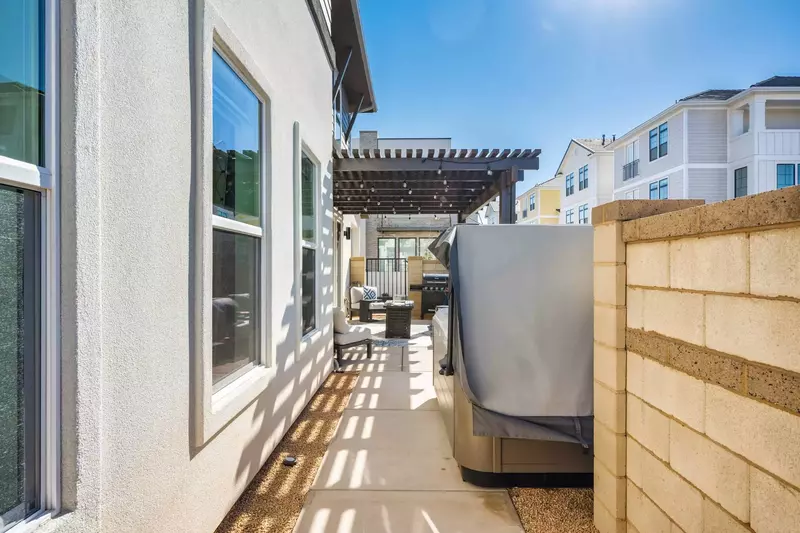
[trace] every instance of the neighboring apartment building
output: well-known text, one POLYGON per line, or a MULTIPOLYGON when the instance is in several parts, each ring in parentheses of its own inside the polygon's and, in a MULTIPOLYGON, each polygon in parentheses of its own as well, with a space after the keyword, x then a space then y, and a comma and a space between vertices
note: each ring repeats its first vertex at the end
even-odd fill
POLYGON ((518 197, 516 203, 516 224, 558 224, 562 189, 565 178, 561 176, 552 178, 535 186, 518 197))
MULTIPOLYGON (((372 215, 361 221, 365 240, 366 257, 386 259, 395 258, 406 258, 412 256, 432 256, 426 249, 441 232, 457 222, 457 215, 372 215)), ((437 149, 451 150, 451 138, 380 138, 377 131, 361 130, 357 138, 350 139, 350 150, 361 149, 437 149)), ((411 197, 408 202, 414 202, 411 197)))
POLYGON ((358 224, 354 217, 332 215, 331 172, 336 112, 351 126, 357 109, 342 103, 344 94, 363 113, 375 109, 357 3, 351 0, 205 0, 200 2, 44 0, 0 2, 0 369, 0 530, 5 532, 90 533, 212 533, 332 369, 332 322, 336 277, 354 249, 343 235, 358 224))
POLYGON ((709 90, 686 97, 616 140, 612 146, 614 150, 614 199, 646 198, 699 199, 711 202, 762 192, 797 184, 800 170, 800 77, 779 77, 775 76, 743 90, 709 90))
POLYGON ((613 152, 608 147, 614 140, 603 135, 600 139, 571 139, 556 173, 556 177, 563 180, 561 190, 559 224, 591 224, 591 212, 593 207, 611 201, 613 192, 613 152))

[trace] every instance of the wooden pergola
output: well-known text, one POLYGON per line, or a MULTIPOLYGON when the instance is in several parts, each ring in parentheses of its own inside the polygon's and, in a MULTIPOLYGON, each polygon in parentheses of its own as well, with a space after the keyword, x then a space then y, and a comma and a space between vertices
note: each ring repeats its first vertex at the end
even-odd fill
POLYGON ((514 223, 515 183, 523 179, 522 170, 538 170, 540 149, 482 149, 429 149, 356 149, 351 151, 334 151, 333 159, 334 207, 344 214, 458 214, 461 221, 499 194, 500 200, 500 223, 514 223))

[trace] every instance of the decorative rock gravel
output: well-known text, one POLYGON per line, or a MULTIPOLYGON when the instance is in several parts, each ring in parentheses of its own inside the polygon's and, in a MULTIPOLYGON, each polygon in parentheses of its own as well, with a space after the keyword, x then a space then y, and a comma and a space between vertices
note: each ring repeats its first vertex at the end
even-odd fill
POLYGON ((293 529, 326 451, 335 433, 339 421, 357 381, 358 373, 353 372, 330 375, 292 426, 217 529, 215 533, 291 533, 293 529), (283 461, 288 455, 297 459, 295 466, 284 466, 283 461))
POLYGON ((552 489, 530 488, 514 488, 508 490, 526 533, 597 533, 593 524, 593 491, 589 489, 552 489))

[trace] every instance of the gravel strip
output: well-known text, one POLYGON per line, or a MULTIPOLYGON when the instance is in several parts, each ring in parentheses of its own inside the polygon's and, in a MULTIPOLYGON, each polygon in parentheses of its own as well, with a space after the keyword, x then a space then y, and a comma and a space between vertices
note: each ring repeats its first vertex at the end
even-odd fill
POLYGON ((358 372, 346 372, 329 376, 292 426, 217 529, 215 533, 291 533, 297 520, 321 463, 325 452, 334 436, 339 421, 357 381, 358 372), (292 467, 283 466, 283 459, 290 455, 297 458, 297 464, 292 467))
POLYGON ((511 488, 509 493, 526 533, 596 533, 596 529, 593 524, 593 491, 589 489, 552 489, 530 488, 511 488))

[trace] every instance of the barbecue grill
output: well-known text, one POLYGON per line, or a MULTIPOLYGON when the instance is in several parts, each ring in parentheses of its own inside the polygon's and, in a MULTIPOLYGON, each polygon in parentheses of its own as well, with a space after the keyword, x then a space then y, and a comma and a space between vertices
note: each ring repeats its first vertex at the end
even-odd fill
POLYGON ((425 273, 423 276, 423 281, 421 285, 415 285, 410 288, 416 290, 421 290, 422 294, 421 299, 421 308, 422 318, 427 313, 435 313, 436 307, 442 305, 447 305, 449 296, 449 275, 446 273, 425 273))

